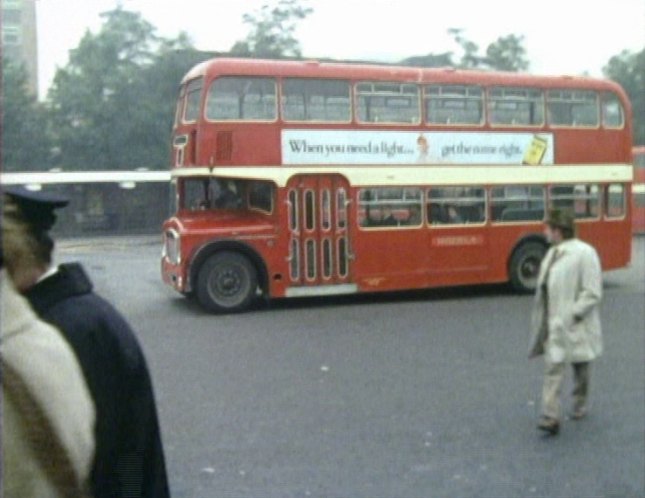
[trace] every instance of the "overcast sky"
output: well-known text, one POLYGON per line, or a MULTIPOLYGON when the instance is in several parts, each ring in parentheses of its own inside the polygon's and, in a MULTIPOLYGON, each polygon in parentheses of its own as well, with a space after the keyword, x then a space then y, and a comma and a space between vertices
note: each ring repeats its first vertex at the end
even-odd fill
MULTIPOLYGON (((601 69, 611 57, 624 49, 639 51, 645 47, 645 0, 599 0, 593 1, 559 0, 450 0, 441 2, 426 0, 302 0, 314 8, 314 12, 300 24, 298 34, 304 56, 361 59, 391 62, 410 56, 455 51, 458 57, 458 48, 446 33, 448 28, 464 28, 466 37, 479 44, 483 53, 487 45, 501 36, 509 34, 523 35, 531 72, 541 74, 580 74, 586 72, 593 76, 601 76, 601 69)), ((160 36, 173 37, 183 30, 188 34, 197 48, 203 50, 226 51, 238 40, 244 38, 249 29, 242 23, 242 15, 274 0, 37 0, 40 94, 44 97, 57 68, 67 64, 69 50, 76 47, 87 29, 96 32, 102 23, 98 13, 110 10, 120 3, 125 9, 139 12, 156 27, 160 36)))

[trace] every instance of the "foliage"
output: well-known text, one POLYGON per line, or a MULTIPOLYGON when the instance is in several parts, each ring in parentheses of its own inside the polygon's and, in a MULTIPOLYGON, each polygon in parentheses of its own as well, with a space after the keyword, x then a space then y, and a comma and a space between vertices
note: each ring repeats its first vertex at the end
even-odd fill
MULTIPOLYGON (((171 40, 157 36, 155 28, 138 14, 118 8, 102 14, 103 25, 97 33, 86 32, 77 47, 71 51, 68 65, 58 70, 46 104, 39 103, 27 92, 25 69, 5 58, 2 62, 2 164, 5 170, 45 170, 57 165, 66 170, 131 169, 142 167, 153 169, 166 168, 170 162, 168 140, 171 130, 178 85, 185 73, 196 63, 214 55, 195 51, 185 34, 171 40)), ((300 56, 300 45, 294 34, 297 22, 307 17, 313 9, 301 5, 304 0, 280 0, 275 7, 264 6, 258 11, 243 17, 251 29, 246 38, 235 44, 232 55, 263 57, 300 56)), ((523 37, 512 34, 500 37, 486 48, 485 55, 480 54, 479 46, 466 38, 461 29, 449 29, 449 33, 462 51, 459 60, 450 52, 410 57, 400 62, 406 65, 426 67, 451 67, 521 71, 529 69, 523 37)), ((645 49, 637 53, 625 51, 611 58, 604 69, 605 75, 621 84, 630 97, 634 112, 634 142, 645 145, 645 49)))
POLYGON ((463 30, 458 28, 448 28, 448 34, 452 36, 455 42, 459 45, 463 52, 461 60, 457 65, 459 68, 475 69, 479 67, 484 63, 483 58, 477 54, 479 50, 479 46, 475 43, 465 38, 462 34, 463 30))
POLYGON ((2 129, 1 162, 4 171, 23 171, 49 168, 49 153, 51 146, 51 139, 46 111, 42 105, 38 103, 35 96, 30 94, 27 88, 28 79, 26 70, 23 66, 6 57, 2 58, 2 129))
POLYGON ((400 64, 407 66, 420 67, 450 67, 454 66, 451 53, 449 52, 439 54, 430 54, 423 56, 417 56, 409 57, 400 61, 400 64))
POLYGON ((480 55, 478 45, 464 36, 462 28, 449 28, 448 33, 460 48, 462 53, 460 61, 454 61, 452 52, 411 57, 405 59, 400 62, 404 65, 426 67, 456 67, 466 69, 474 69, 510 71, 516 72, 525 71, 529 68, 529 63, 526 57, 526 51, 523 45, 523 37, 512 34, 501 37, 487 46, 486 55, 480 55))
POLYGON ((624 51, 617 55, 610 58, 607 64, 603 69, 604 75, 620 84, 629 96, 632 106, 634 121, 634 144, 645 145, 645 48, 639 52, 635 53, 628 51, 624 51))
POLYGON ((60 154, 57 158, 57 164, 68 170, 101 170, 146 168, 157 169, 167 167, 169 160, 167 142, 171 127, 178 83, 187 70, 202 56, 192 48, 186 36, 181 34, 175 41, 161 38, 155 34, 155 28, 137 13, 126 11, 119 7, 102 15, 105 21, 97 34, 86 32, 78 47, 70 52, 69 64, 57 71, 49 96, 60 154))
POLYGON ((301 57, 300 43, 295 37, 297 22, 304 19, 313 12, 313 8, 301 6, 299 0, 279 0, 276 6, 264 5, 258 12, 243 15, 243 22, 250 26, 250 31, 244 40, 237 41, 231 49, 231 55, 247 57, 268 58, 301 57))
POLYGON ((526 58, 526 51, 523 45, 524 37, 512 34, 499 38, 487 47, 485 61, 486 66, 492 69, 504 71, 518 72, 528 70, 529 66, 529 62, 526 58))

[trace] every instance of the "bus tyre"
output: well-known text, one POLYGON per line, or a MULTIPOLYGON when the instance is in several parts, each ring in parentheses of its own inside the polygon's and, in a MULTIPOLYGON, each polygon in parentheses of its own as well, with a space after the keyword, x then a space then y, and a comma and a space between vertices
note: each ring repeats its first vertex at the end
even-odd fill
POLYGON ((218 313, 237 312, 248 308, 254 297, 257 287, 257 275, 256 270, 252 263, 243 255, 235 252, 223 251, 210 256, 201 267, 198 273, 196 291, 197 298, 201 305, 209 311, 218 313))
POLYGON ((530 293, 535 290, 541 262, 546 252, 546 248, 543 244, 536 242, 529 242, 520 246, 514 253, 511 259, 510 266, 510 282, 514 290, 523 293, 530 293))

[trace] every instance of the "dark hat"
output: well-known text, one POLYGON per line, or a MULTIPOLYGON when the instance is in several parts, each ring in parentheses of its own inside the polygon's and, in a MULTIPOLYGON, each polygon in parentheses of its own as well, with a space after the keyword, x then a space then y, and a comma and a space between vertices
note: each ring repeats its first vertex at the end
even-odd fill
POLYGON ((68 205, 69 201, 66 197, 47 192, 35 191, 29 190, 21 186, 3 187, 3 193, 17 206, 25 220, 32 227, 37 230, 47 231, 51 229, 57 219, 54 210, 68 205))
POLYGON ((554 208, 550 210, 548 215, 547 224, 550 226, 567 230, 574 231, 575 229, 575 219, 573 211, 569 209, 554 208))

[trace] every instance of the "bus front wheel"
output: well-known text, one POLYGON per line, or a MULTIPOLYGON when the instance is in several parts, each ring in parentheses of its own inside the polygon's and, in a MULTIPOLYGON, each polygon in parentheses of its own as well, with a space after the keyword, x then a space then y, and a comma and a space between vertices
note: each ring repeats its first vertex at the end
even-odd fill
POLYGON ((198 272, 196 290, 197 299, 203 307, 209 311, 218 313, 237 312, 248 308, 254 298, 257 287, 257 273, 253 264, 243 255, 235 252, 223 251, 210 256, 204 263, 198 272))
POLYGON ((519 247, 512 256, 510 264, 510 281, 512 288, 519 292, 526 293, 533 292, 536 288, 540 265, 546 251, 546 247, 542 244, 537 242, 528 242, 519 247))

